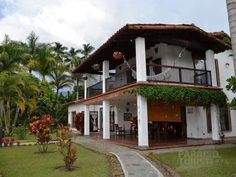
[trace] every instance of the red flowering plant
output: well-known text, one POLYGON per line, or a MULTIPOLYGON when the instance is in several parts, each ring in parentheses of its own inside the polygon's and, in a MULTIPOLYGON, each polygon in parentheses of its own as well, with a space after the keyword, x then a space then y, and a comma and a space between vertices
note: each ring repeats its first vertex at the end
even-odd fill
POLYGON ((77 159, 77 151, 76 147, 74 147, 73 148, 71 139, 72 137, 72 131, 71 131, 69 126, 59 126, 58 129, 58 140, 59 138, 58 148, 61 154, 62 154, 64 158, 63 158, 65 165, 66 170, 70 170, 69 171, 73 169, 73 165, 74 163, 77 159))
POLYGON ((30 123, 30 128, 29 128, 31 133, 35 135, 37 138, 37 143, 39 148, 39 152, 46 152, 48 148, 48 144, 51 138, 50 133, 50 126, 52 122, 52 117, 49 115, 45 115, 40 119, 35 116, 32 117, 30 123))

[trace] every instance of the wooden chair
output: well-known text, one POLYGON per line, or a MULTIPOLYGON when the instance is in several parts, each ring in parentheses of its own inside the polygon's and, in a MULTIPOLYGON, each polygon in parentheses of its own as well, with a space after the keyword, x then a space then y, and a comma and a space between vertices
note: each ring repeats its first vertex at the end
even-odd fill
POLYGON ((115 131, 116 135, 125 135, 125 127, 123 126, 124 127, 119 127, 119 125, 118 124, 114 124, 115 128, 115 131))

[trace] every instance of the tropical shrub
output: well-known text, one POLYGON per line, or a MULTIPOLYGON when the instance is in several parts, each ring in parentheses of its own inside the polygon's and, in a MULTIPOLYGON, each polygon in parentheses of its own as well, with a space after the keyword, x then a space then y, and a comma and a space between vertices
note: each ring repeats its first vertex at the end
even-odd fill
POLYGON ((31 119, 30 128, 30 132, 36 136, 37 138, 37 143, 39 148, 39 152, 46 152, 48 148, 48 144, 51 138, 50 133, 50 126, 52 122, 52 117, 49 115, 45 115, 40 119, 35 116, 34 115, 31 119))
POLYGON ((22 140, 24 140, 26 137, 26 132, 27 134, 26 127, 24 126, 20 126, 16 127, 14 131, 17 137, 17 139, 22 140))
POLYGON ((77 150, 76 148, 72 146, 71 137, 72 137, 72 133, 69 127, 70 126, 59 126, 58 131, 58 137, 59 141, 58 148, 59 146, 59 151, 63 156, 64 157, 63 159, 65 164, 65 168, 68 170, 72 170, 72 168, 74 163, 77 159, 77 150))

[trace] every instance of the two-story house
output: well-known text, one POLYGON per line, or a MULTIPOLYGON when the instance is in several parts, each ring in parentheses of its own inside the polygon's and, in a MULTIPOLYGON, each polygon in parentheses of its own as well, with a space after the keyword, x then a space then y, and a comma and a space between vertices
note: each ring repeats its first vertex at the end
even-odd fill
POLYGON ((117 133, 125 134, 123 138, 133 136, 137 141, 138 147, 146 147, 151 145, 150 142, 155 141, 179 139, 210 139, 215 141, 219 141, 221 137, 221 133, 224 132, 225 137, 236 137, 236 128, 235 111, 229 108, 221 110, 215 100, 206 105, 201 91, 206 91, 210 94, 212 92, 217 93, 223 90, 228 98, 228 102, 233 99, 233 94, 225 89, 227 82, 225 80, 234 74, 234 66, 229 45, 224 40, 228 39, 226 34, 222 32, 216 33, 208 33, 192 24, 190 25, 183 24, 179 25, 165 24, 127 24, 119 30, 112 36, 99 48, 72 72, 84 74, 84 79, 85 94, 84 99, 75 101, 68 106, 68 121, 73 129, 75 114, 84 110, 84 135, 90 135, 90 131, 97 131, 102 135, 103 139, 109 139, 117 133), (183 87, 190 95, 192 87, 200 93, 196 98, 197 100, 180 101, 166 102, 164 94, 166 88, 168 90, 171 88, 178 90, 183 87), (162 88, 162 92, 157 97, 161 99, 153 98, 152 92, 143 94, 139 92, 132 93, 130 92, 140 88, 145 88, 147 93, 148 88, 153 88, 154 94, 155 89, 162 88), (113 55, 117 51, 122 52, 124 58, 114 58, 113 55), (94 84, 92 75, 100 75, 101 80, 94 84))

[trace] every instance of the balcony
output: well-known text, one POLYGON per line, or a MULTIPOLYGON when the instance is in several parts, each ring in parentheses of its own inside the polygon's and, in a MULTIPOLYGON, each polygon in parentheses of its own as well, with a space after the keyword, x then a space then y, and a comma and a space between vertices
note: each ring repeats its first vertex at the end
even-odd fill
POLYGON ((87 98, 95 96, 102 93, 102 84, 103 86, 102 81, 99 82, 87 88, 87 98))
POLYGON ((198 69, 181 67, 162 65, 148 64, 150 65, 147 65, 147 80, 151 82, 165 82, 172 83, 187 84, 205 86, 212 86, 212 84, 211 71, 198 69))
MULTIPOLYGON (((172 66, 162 65, 148 64, 147 67, 147 81, 152 82, 164 82, 168 83, 187 84, 193 85, 208 86, 212 86, 212 83, 211 72, 207 70, 196 69, 192 68, 188 68, 172 66)), ((132 76, 134 73, 129 69, 126 70, 118 73, 106 79, 106 91, 110 91, 126 85, 131 84, 136 82, 136 78, 132 76)), ((87 88, 87 96, 88 98, 102 93, 102 81, 99 82, 87 88)))

